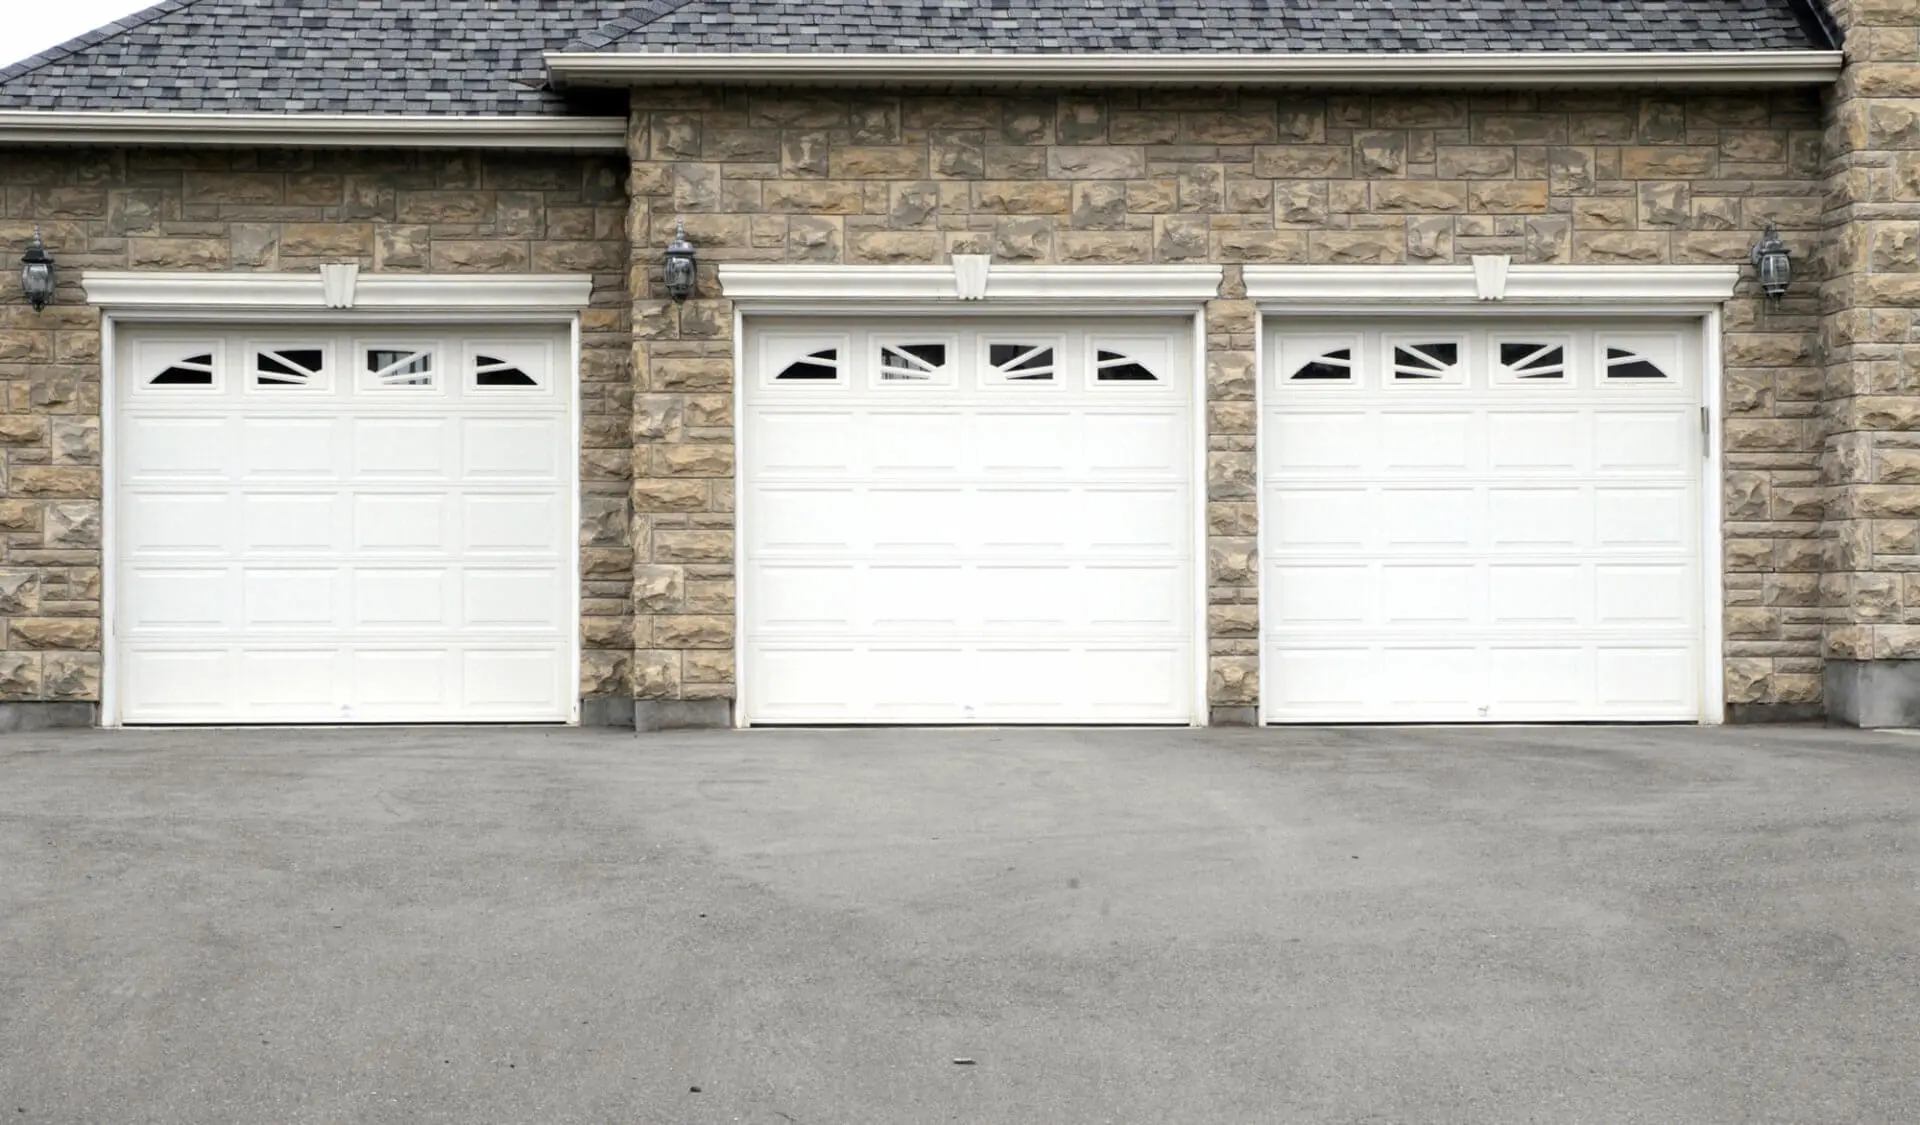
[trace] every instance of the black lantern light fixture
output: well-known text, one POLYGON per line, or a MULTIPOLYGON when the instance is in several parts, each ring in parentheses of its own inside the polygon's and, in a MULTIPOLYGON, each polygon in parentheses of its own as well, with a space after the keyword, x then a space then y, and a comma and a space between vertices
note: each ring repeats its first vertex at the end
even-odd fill
POLYGON ((675 239, 665 249, 665 287, 669 296, 677 302, 686 300, 694 293, 697 274, 695 247, 687 240, 683 220, 677 220, 675 239))
POLYGON ((43 310, 53 299, 55 292, 54 258, 47 252, 38 227, 22 259, 21 279, 23 291, 28 302, 36 312, 43 310))
POLYGON ((1777 301, 1785 296, 1791 281, 1790 249, 1780 240, 1776 223, 1769 221, 1762 240, 1751 249, 1751 260, 1756 269, 1761 287, 1768 300, 1777 301))

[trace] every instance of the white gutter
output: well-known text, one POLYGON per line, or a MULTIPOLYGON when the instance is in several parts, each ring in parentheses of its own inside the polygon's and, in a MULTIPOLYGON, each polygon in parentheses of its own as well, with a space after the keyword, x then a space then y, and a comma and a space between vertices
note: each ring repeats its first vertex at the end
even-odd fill
POLYGON ((1838 79, 1843 63, 1842 52, 1789 50, 1690 52, 1375 53, 1255 54, 1206 53, 860 54, 546 52, 549 78, 557 86, 620 86, 655 83, 812 84, 861 84, 1178 85, 1507 87, 1650 86, 1787 86, 1828 84, 1838 79))
POLYGON ((239 114, 127 111, 43 112, 37 111, 0 111, 0 143, 34 143, 270 146, 536 149, 625 151, 627 119, 616 117, 270 114, 239 114))

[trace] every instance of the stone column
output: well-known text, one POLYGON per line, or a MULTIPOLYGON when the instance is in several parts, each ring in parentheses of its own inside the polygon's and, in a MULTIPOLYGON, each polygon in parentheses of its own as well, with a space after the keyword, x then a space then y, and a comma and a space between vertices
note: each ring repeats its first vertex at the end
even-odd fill
POLYGON ((1828 98, 1826 129, 1827 208, 1824 217, 1821 345, 1826 377, 1823 411, 1822 477, 1827 489, 1824 538, 1829 557, 1820 587, 1830 613, 1823 640, 1827 713, 1835 721, 1864 726, 1920 725, 1920 370, 1920 161, 1920 0, 1830 0, 1829 7, 1845 32, 1847 69, 1828 98))

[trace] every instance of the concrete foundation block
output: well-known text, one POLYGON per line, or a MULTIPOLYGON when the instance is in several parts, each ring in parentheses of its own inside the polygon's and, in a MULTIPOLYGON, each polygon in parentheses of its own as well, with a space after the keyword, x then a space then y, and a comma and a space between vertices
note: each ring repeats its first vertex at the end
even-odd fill
POLYGON ((81 729, 95 727, 98 722, 97 704, 90 702, 0 702, 0 733, 25 732, 52 729, 81 729))
POLYGON ((581 698, 580 723, 581 727, 612 728, 633 728, 635 724, 635 701, 630 698, 601 696, 581 698))
POLYGON ((638 733, 693 729, 724 729, 732 726, 732 701, 725 699, 705 699, 701 700, 636 700, 633 705, 634 727, 638 733))
POLYGON ((1248 706, 1215 706, 1210 709, 1209 721, 1211 726, 1220 727, 1250 727, 1258 725, 1258 712, 1256 707, 1248 706))
POLYGON ((1860 661, 1827 660, 1824 670, 1824 692, 1828 717, 1835 724, 1864 728, 1897 728, 1920 727, 1920 658, 1860 661))

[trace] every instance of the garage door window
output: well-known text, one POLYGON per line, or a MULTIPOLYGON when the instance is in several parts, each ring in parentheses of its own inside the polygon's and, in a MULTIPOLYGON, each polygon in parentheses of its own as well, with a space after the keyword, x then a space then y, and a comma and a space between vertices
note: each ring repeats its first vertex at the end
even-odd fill
POLYGON ((1157 382, 1160 376, 1137 359, 1123 352, 1102 349, 1097 352, 1097 382, 1157 382))
POLYGON ((1330 349, 1294 369, 1288 377, 1293 381, 1351 381, 1353 377, 1353 347, 1340 347, 1330 349))
POLYGON ((1622 348, 1608 347, 1606 377, 1611 380, 1622 379, 1640 379, 1663 380, 1668 378, 1667 372, 1651 360, 1633 350, 1622 348))
POLYGON ((253 351, 253 372, 252 385, 259 387, 315 387, 324 385, 326 366, 324 348, 289 347, 278 349, 257 349, 253 351))
POLYGON ((993 378, 1001 383, 1052 383, 1056 378, 1056 350, 1054 345, 1028 342, 993 342, 988 345, 990 371, 993 378))
POLYGON ((1393 348, 1393 379, 1397 382, 1405 382, 1456 385, 1464 382, 1464 369, 1460 362, 1462 349, 1458 340, 1396 344, 1393 348))
POLYGON ((365 358, 366 385, 372 388, 431 388, 437 385, 433 351, 423 348, 395 347, 376 347, 366 349, 365 358))
POLYGON ((214 384, 214 356, 210 352, 190 355, 168 365, 151 376, 147 383, 152 386, 179 387, 191 386, 211 388, 214 384))
POLYGON ((922 342, 916 343, 881 344, 879 348, 879 372, 881 381, 950 385, 953 379, 949 360, 951 348, 947 343, 922 342))
POLYGON ((1498 344, 1499 361, 1495 374, 1495 383, 1537 382, 1542 381, 1565 381, 1566 361, 1566 349, 1564 344, 1529 340, 1517 341, 1503 341, 1498 344))

